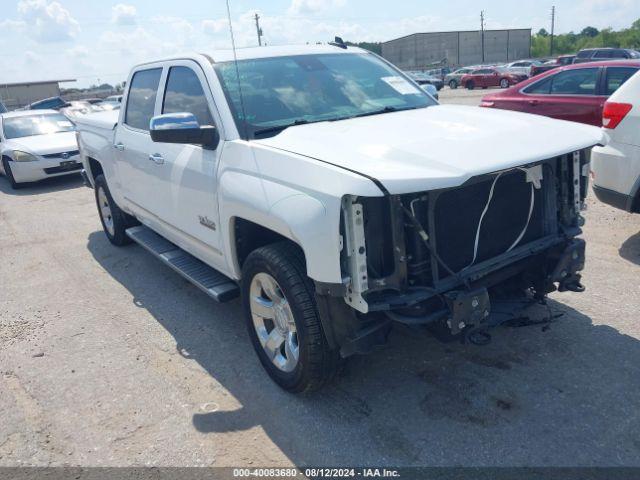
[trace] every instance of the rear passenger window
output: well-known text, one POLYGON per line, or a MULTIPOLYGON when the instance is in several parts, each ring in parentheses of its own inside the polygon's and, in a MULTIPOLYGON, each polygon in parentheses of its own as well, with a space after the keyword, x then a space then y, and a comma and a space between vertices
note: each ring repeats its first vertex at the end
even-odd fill
POLYGON ((213 125, 213 120, 209 108, 207 100, 200 81, 194 71, 187 67, 177 66, 171 68, 168 77, 162 113, 173 113, 188 112, 195 115, 200 125, 213 125))
POLYGON ((598 72, 599 68, 585 68, 583 69, 578 69, 566 70, 553 76, 550 93, 558 95, 595 95, 598 72))
POLYGON ((153 117, 157 92, 162 71, 161 68, 139 71, 135 73, 132 79, 128 97, 125 115, 125 124, 133 128, 148 131, 151 118, 153 117))
POLYGON ((610 95, 614 93, 624 82, 638 71, 638 69, 629 67, 626 68, 622 67, 608 67, 606 75, 606 83, 605 94, 610 95))

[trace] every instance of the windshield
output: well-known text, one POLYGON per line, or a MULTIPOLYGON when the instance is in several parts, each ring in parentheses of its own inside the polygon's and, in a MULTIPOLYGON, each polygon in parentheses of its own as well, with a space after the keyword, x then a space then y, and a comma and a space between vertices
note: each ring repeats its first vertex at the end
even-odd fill
POLYGON ((215 64, 215 68, 229 102, 239 131, 253 138, 268 134, 275 134, 290 125, 332 120, 339 120, 359 116, 425 107, 436 104, 432 98, 402 76, 397 70, 370 54, 340 54, 305 55, 245 60, 238 61, 239 83, 234 62, 215 64), (241 103, 238 86, 240 82, 242 97, 241 103))
POLYGON ((73 124, 68 118, 61 114, 34 114, 34 115, 5 118, 3 120, 3 129, 5 138, 10 139, 64 132, 73 131, 75 128, 73 124))

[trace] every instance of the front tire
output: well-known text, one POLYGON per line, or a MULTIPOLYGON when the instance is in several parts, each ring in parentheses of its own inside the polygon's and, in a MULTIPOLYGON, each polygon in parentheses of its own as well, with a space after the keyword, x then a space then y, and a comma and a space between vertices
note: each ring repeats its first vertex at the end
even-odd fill
POLYGON ((9 159, 7 157, 3 157, 2 160, 3 165, 3 169, 5 173, 5 176, 9 182, 10 185, 12 189, 19 189, 23 186, 20 183, 16 182, 11 170, 10 163, 9 159))
POLYGON ((285 242, 262 247, 251 253, 243 264, 242 273, 242 301, 249 335, 261 363, 271 378, 284 390, 294 393, 316 390, 331 381, 337 372, 341 362, 338 350, 330 349, 322 327, 315 299, 313 282, 307 276, 303 253, 298 246, 285 242))
POLYGON ((95 178, 95 198, 101 222, 105 233, 110 242, 117 246, 123 246, 131 243, 132 241, 126 234, 126 229, 138 224, 137 220, 120 209, 113 199, 109 190, 105 177, 101 174, 95 178))
POLYGON ((455 80, 451 80, 449 83, 450 90, 451 89, 457 89, 458 87, 458 85, 456 81, 455 80))

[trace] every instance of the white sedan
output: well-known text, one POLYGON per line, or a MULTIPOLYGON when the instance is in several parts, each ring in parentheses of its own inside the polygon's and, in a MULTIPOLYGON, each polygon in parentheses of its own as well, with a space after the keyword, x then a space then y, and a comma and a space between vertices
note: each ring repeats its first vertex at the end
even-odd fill
POLYGON ((36 110, 5 113, 0 115, 0 151, 2 158, 0 165, 0 170, 6 177, 13 188, 19 188, 22 183, 38 181, 50 177, 78 173, 81 167, 74 125, 67 117, 54 110, 36 110))
POLYGON ((603 109, 603 128, 607 135, 608 139, 606 146, 594 147, 591 160, 593 179, 593 188, 596 195, 600 200, 617 208, 631 212, 640 213, 640 137, 638 133, 640 129, 640 71, 621 86, 606 102, 603 109))

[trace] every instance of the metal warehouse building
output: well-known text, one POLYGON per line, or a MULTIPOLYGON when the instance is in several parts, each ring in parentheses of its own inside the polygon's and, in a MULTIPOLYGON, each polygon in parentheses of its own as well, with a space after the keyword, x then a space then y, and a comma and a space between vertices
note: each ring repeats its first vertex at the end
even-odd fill
POLYGON ((74 82, 77 80, 69 79, 55 80, 30 82, 10 83, 0 84, 0 99, 8 109, 12 109, 19 108, 39 100, 60 95, 60 83, 74 82))
POLYGON ((424 69, 439 63, 447 64, 451 67, 455 67, 488 63, 503 63, 529 57, 531 46, 531 28, 526 29, 492 30, 484 30, 484 61, 482 57, 482 36, 480 31, 435 32, 431 33, 417 33, 382 43, 382 56, 399 67, 406 70, 417 69, 424 69))

